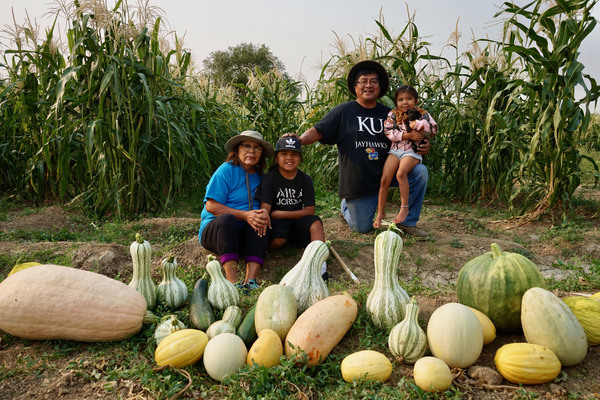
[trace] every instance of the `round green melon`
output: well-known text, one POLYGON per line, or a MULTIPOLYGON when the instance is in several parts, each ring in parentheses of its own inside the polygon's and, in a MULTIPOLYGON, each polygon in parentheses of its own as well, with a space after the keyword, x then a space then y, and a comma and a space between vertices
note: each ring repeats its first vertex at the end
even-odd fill
POLYGON ((492 243, 490 251, 466 263, 461 270, 457 279, 456 288, 459 302, 482 312, 490 318, 499 331, 510 332, 521 332, 521 300, 524 293, 532 287, 538 287, 545 288, 545 282, 537 266, 527 258, 517 253, 503 252, 496 243, 492 243))

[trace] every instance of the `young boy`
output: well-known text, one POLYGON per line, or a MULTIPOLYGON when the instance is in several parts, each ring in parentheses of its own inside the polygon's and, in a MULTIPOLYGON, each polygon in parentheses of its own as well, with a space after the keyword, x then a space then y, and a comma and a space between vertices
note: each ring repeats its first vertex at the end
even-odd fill
MULTIPOLYGON (((261 203, 260 208, 269 211, 271 220, 270 243, 270 248, 279 248, 289 241, 297 246, 304 247, 314 240, 325 241, 322 221, 315 213, 315 195, 312 179, 306 174, 298 169, 302 156, 300 140, 295 137, 282 137, 277 142, 275 148, 275 157, 273 165, 269 168, 269 172, 264 176, 256 192, 255 197, 261 203)), ((321 270, 323 275, 326 271, 326 263, 321 270)))

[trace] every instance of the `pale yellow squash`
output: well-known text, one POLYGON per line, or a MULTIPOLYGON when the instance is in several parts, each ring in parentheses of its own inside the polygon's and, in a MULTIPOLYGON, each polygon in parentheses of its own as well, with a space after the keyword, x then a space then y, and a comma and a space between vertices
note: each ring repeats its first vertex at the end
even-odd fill
POLYGON ((351 382, 356 379, 363 378, 383 382, 388 380, 392 371, 392 365, 388 358, 383 354, 379 352, 371 350, 363 350, 351 354, 347 356, 342 360, 341 369, 343 379, 347 382, 351 382))
POLYGON ((528 385, 546 383, 552 381, 561 372, 561 364, 556 354, 546 347, 534 344, 526 343, 511 343, 503 346, 497 350, 494 360, 497 369, 504 378, 513 383, 528 385))
POLYGON ((158 366, 170 365, 174 367, 179 368, 194 364, 201 358, 208 342, 208 336, 202 331, 194 329, 182 329, 168 335, 160 342, 155 351, 155 360, 158 366))
POLYGON ((480 311, 476 309, 469 307, 475 314, 479 321, 481 325, 483 333, 483 344, 485 345, 491 343, 496 337, 496 330, 495 326, 489 317, 480 311))
POLYGON ((452 375, 449 367, 445 362, 437 358, 428 356, 420 358, 414 365, 413 374, 416 386, 427 392, 440 392, 444 391, 450 387, 452 383, 452 375))
POLYGON ((258 335, 257 340, 252 345, 247 356, 246 362, 249 366, 256 364, 256 365, 269 368, 280 364, 280 358, 283 354, 283 346, 279 335, 271 329, 263 329, 258 335))

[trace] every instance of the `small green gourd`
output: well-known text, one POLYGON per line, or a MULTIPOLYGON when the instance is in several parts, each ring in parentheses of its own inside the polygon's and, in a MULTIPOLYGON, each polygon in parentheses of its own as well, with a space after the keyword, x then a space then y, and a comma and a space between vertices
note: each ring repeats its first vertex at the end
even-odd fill
POLYGON ((300 314, 312 305, 329 296, 329 291, 324 281, 321 276, 321 268, 323 263, 329 256, 328 244, 318 240, 314 240, 304 250, 302 258, 281 280, 279 284, 291 288, 297 300, 298 314, 300 314))
POLYGON ((148 309, 153 309, 156 304, 156 287, 151 277, 151 246, 149 242, 142 239, 141 235, 137 232, 136 239, 130 246, 130 252, 133 264, 133 275, 129 286, 133 288, 143 295, 146 301, 148 309))
POLYGON ((185 283, 176 276, 177 262, 175 258, 171 255, 163 260, 161 264, 162 269, 163 279, 157 288, 157 296, 160 301, 166 303, 167 306, 172 309, 176 309, 183 305, 187 299, 188 293, 185 283))
POLYGON ((227 332, 228 333, 235 333, 242 320, 242 313, 240 308, 235 305, 227 307, 223 314, 222 320, 216 321, 207 329, 206 333, 209 339, 211 339, 219 334, 227 332))
POLYGON ((387 230, 378 234, 375 240, 374 247, 374 254, 375 274, 373 287, 367 298, 366 309, 374 324, 379 328, 388 332, 398 323, 404 318, 404 309, 406 305, 410 300, 408 295, 404 289, 400 286, 397 274, 397 268, 399 264, 403 245, 402 237, 395 232, 396 224, 391 224, 387 230))
POLYGON ((219 310, 224 310, 229 306, 239 304, 239 294, 234 284, 226 279, 222 272, 221 264, 213 256, 209 254, 206 268, 211 278, 207 296, 212 307, 219 310))
POLYGON ((425 333, 418 323, 419 308, 416 299, 413 297, 409 303, 405 307, 405 316, 403 320, 393 327, 389 335, 388 342, 391 353, 402 362, 413 364, 424 355, 427 349, 427 338, 425 333))
POLYGON ((154 337, 157 345, 165 338, 170 334, 183 329, 187 329, 184 323, 178 320, 178 318, 174 315, 170 315, 168 319, 159 324, 155 330, 154 337))

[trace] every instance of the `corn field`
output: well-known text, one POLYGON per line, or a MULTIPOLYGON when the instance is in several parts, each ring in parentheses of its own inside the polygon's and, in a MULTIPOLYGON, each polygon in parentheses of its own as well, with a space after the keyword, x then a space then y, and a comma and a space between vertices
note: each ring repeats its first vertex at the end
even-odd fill
MULTIPOLYGON (((537 0, 520 7, 506 2, 495 17, 504 22, 503 40, 474 40, 471 50, 450 60, 430 53, 429 44, 420 37, 412 15, 399 34, 393 34, 381 15, 374 35, 354 41, 352 49, 339 42, 338 52, 323 65, 319 81, 312 87, 283 78, 279 71, 250 71, 248 84, 240 90, 216 86, 194 68, 192 57, 175 37, 173 46, 166 43, 163 20, 149 9, 133 9, 120 1, 110 10, 102 9, 102 1, 74 3, 55 11, 71 21, 61 44, 60 34, 54 26, 40 39, 31 25, 15 26, 10 49, 5 50, 0 69, 0 190, 34 201, 78 202, 98 216, 162 212, 179 198, 202 192, 211 174, 226 156, 222 146, 231 136, 245 129, 259 130, 272 144, 283 132, 302 132, 313 125, 334 105, 351 99, 344 80, 350 65, 362 59, 376 59, 386 66, 391 79, 390 91, 381 101, 392 107, 392 93, 399 84, 413 84, 420 93, 422 104, 437 120, 441 128, 425 161, 431 171, 428 193, 469 202, 482 200, 504 202, 515 214, 534 218, 551 209, 567 216, 573 195, 581 181, 581 162, 586 159, 592 166, 597 186, 600 177, 597 162, 583 153, 600 148, 598 119, 589 111, 600 95, 596 80, 585 73, 577 54, 582 41, 597 27, 591 12, 597 0, 545 1, 537 0), (575 97, 575 88, 583 89, 584 98, 575 97)), ((335 147, 315 145, 307 149, 301 169, 313 176, 318 187, 334 191, 337 184, 337 155, 335 147)), ((458 49, 459 32, 449 46, 458 49)))

